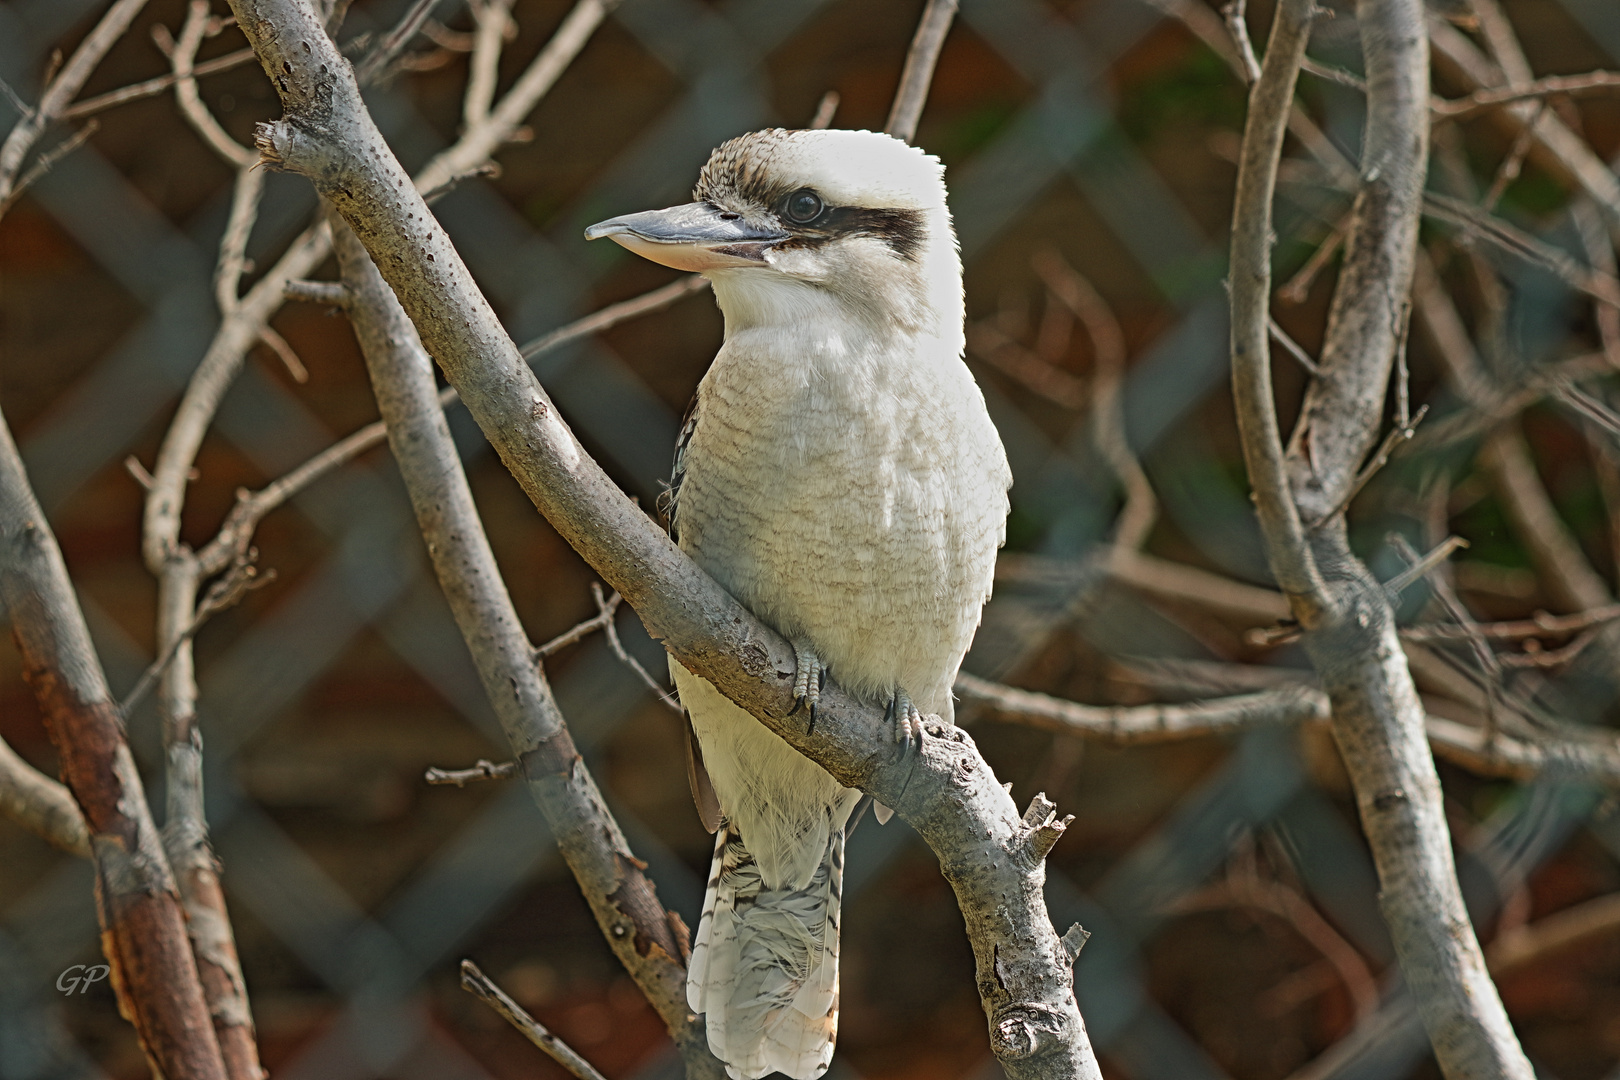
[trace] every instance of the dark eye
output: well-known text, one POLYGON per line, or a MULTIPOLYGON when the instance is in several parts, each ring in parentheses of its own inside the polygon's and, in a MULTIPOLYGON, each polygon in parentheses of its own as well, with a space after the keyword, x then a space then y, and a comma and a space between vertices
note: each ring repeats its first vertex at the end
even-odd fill
POLYGON ((784 205, 785 216, 796 223, 803 224, 808 223, 821 214, 824 205, 820 197, 812 190, 805 188, 797 191, 788 196, 784 205))

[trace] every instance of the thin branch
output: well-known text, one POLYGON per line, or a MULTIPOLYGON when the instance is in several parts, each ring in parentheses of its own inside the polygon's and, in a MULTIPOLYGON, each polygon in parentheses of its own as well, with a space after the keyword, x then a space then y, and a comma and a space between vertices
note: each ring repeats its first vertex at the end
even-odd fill
POLYGON ((976 702, 996 714, 1015 718, 1023 725, 1054 732, 1096 738, 1119 746, 1156 743, 1272 725, 1290 725, 1308 721, 1326 721, 1329 717, 1327 699, 1320 691, 1299 686, 1189 703, 1130 706, 1092 706, 998 684, 963 672, 959 673, 953 690, 965 701, 976 702))
POLYGON ((1122 551, 1136 551, 1145 544, 1157 520, 1158 502, 1146 474, 1131 447, 1125 427, 1123 390, 1127 350, 1124 334, 1110 307, 1092 284, 1053 249, 1034 254, 1031 264, 1050 292, 1085 328, 1093 352, 1093 382, 1090 395, 1092 439, 1125 491, 1125 502, 1115 527, 1110 558, 1122 551))
POLYGON ((1503 974, 1525 967, 1554 952, 1564 950, 1598 936, 1614 933, 1620 926, 1620 892, 1595 898, 1562 910, 1498 936, 1487 951, 1492 973, 1503 974))
POLYGON ((415 0, 392 29, 355 67, 357 81, 362 85, 369 85, 380 77, 390 64, 409 44, 421 30, 428 17, 441 0, 415 0))
POLYGON ((1391 533, 1392 542, 1398 539, 1409 564, 1408 568, 1395 576, 1385 583, 1385 589, 1393 601, 1413 583, 1431 572, 1458 550, 1469 547, 1468 542, 1461 537, 1451 536, 1424 555, 1418 556, 1415 551, 1411 551, 1404 538, 1391 533))
POLYGON ((50 172, 54 165, 85 144, 99 129, 99 121, 92 119, 70 136, 40 155, 15 183, 8 198, 0 202, 0 216, 4 213, 15 201, 35 183, 50 172))
MULTIPOLYGON (((159 95, 184 76, 172 72, 83 100, 64 110, 61 115, 62 120, 78 119, 123 104, 159 95)), ((244 48, 194 65, 189 72, 189 78, 199 78, 233 69, 255 59, 251 48, 244 48)))
POLYGON ((495 93, 502 46, 516 26, 510 15, 512 0, 486 0, 471 5, 475 26, 471 42, 468 82, 464 93, 463 122, 467 127, 474 127, 486 121, 495 93))
POLYGON ((63 784, 39 771, 19 756, 4 739, 0 737, 0 814, 11 819, 57 848, 80 857, 89 858, 91 854, 89 835, 83 816, 71 793, 63 784))
MULTIPOLYGON (((1240 72, 1246 85, 1252 86, 1261 79, 1262 70, 1256 56, 1246 23, 1246 0, 1229 0, 1221 8, 1221 14, 1236 49, 1236 54, 1240 62, 1240 72)), ((1303 52, 1300 59, 1303 64, 1303 52)))
POLYGON ((967 346, 972 355, 988 363, 1029 390, 1063 408, 1078 411, 1088 400, 1084 381, 1050 362, 1006 335, 994 325, 992 320, 985 320, 966 326, 967 346))
POLYGON ((710 286, 708 280, 700 275, 693 274, 684 276, 669 284, 634 298, 611 305, 547 333, 521 346, 520 353, 523 358, 531 361, 572 341, 602 332, 623 322, 663 309, 688 296, 702 291, 710 286))
POLYGON ((260 328, 260 341, 268 347, 275 354, 294 381, 301 384, 307 382, 309 377, 308 370, 284 338, 267 324, 260 328))
POLYGON ((481 999, 528 1038, 533 1043, 578 1080, 605 1080, 601 1073, 553 1033, 538 1022, 482 972, 471 960, 463 960, 461 966, 461 986, 481 999))
POLYGON ((1253 873, 1236 873, 1219 882, 1177 900, 1171 909, 1181 913, 1234 907, 1246 907, 1266 912, 1286 922, 1321 955, 1343 984, 1351 999, 1357 1022, 1362 1021, 1377 1010, 1380 999, 1378 985, 1358 953, 1309 902, 1295 890, 1277 881, 1266 880, 1253 873))
POLYGON ((1338 520, 1369 481, 1386 465, 1397 449, 1415 436, 1417 427, 1427 415, 1429 407, 1424 404, 1406 425, 1398 424, 1392 427, 1369 460, 1353 477, 1340 500, 1309 527, 1313 531, 1320 529, 1338 520))
MULTIPOLYGON (((618 659, 635 673, 645 686, 649 688, 663 705, 679 716, 684 716, 684 707, 658 683, 635 658, 628 653, 619 639, 612 611, 599 583, 592 582, 591 591, 603 621, 601 627, 610 648, 618 659)), ((614 593, 613 606, 617 606, 618 594, 614 593)))
POLYGON ((1348 71, 1318 62, 1306 56, 1301 65, 1302 71, 1319 78, 1352 88, 1364 94, 1367 88, 1366 80, 1348 71))
POLYGON ((824 93, 808 126, 810 129, 817 130, 826 129, 830 127, 836 115, 842 96, 836 91, 830 90, 824 93))
POLYGON ((521 769, 517 761, 494 763, 480 758, 471 769, 449 770, 431 767, 424 772, 424 780, 428 785, 443 786, 453 785, 460 788, 471 782, 509 779, 521 775, 521 769))
POLYGON ((1581 265, 1567 253, 1461 200, 1436 192, 1426 192, 1423 198, 1423 209, 1426 216, 1457 226, 1471 239, 1486 241, 1501 250, 1553 274, 1572 289, 1611 306, 1620 306, 1620 281, 1609 275, 1581 265))
POLYGON ((1311 0, 1283 0, 1275 15, 1265 63, 1251 91, 1248 118, 1244 131, 1233 218, 1231 252, 1231 337, 1233 390, 1245 458, 1273 572, 1302 625, 1313 626, 1326 618, 1332 604, 1310 548, 1288 477, 1274 404, 1268 344, 1272 202, 1283 138, 1297 76, 1314 17, 1311 0))
MULTIPOLYGON (((1546 97, 1552 95, 1589 96, 1620 91, 1620 72, 1594 71, 1586 74, 1547 77, 1528 84, 1479 89, 1463 98, 1436 102, 1431 109, 1436 119, 1462 119, 1509 104, 1546 97)), ((1540 120, 1538 115, 1531 123, 1532 127, 1540 120)))
MULTIPOLYGON (((1304 349, 1287 334, 1274 318, 1268 315, 1268 331, 1271 339, 1283 346, 1284 350, 1309 374, 1314 377, 1321 375, 1320 368, 1304 349)), ((1286 286, 1279 294, 1286 291, 1286 286)))
POLYGON ((958 7, 958 0, 927 0, 904 64, 899 85, 883 130, 908 143, 914 140, 942 48, 958 7))
POLYGON ((1288 304, 1299 304, 1304 302, 1315 279, 1326 266, 1343 242, 1349 223, 1348 214, 1336 224, 1305 263, 1277 292, 1278 299, 1288 304))
POLYGON ((193 64, 197 50, 210 29, 214 29, 209 0, 192 0, 184 23, 170 55, 174 73, 176 97, 181 113, 207 145, 233 168, 252 170, 257 157, 252 150, 236 142, 218 123, 201 99, 194 75, 193 64))
POLYGON ((603 600, 599 586, 593 590, 593 596, 597 601, 598 613, 535 649, 534 656, 538 660, 549 656, 595 632, 612 624, 622 599, 617 592, 613 593, 603 600))
POLYGON ((11 204, 22 167, 30 150, 50 124, 58 120, 100 61, 124 33, 145 4, 146 0, 116 0, 81 43, 67 62, 54 77, 47 77, 47 84, 37 107, 23 114, 0 146, 0 213, 11 204))
MULTIPOLYGON (((1596 153, 1555 116, 1541 111, 1533 101, 1521 100, 1493 108, 1490 115, 1515 134, 1528 125, 1535 132, 1537 160, 1554 174, 1555 179, 1579 188, 1604 209, 1613 230, 1620 224, 1620 179, 1596 153)), ((1521 56, 1512 57, 1516 71, 1508 73, 1481 52, 1471 39, 1446 23, 1434 19, 1429 26, 1429 37, 1438 67, 1443 67, 1446 74, 1475 91, 1534 84, 1527 65, 1521 56)))
POLYGON ((349 299, 346 287, 340 282, 329 282, 301 280, 287 282, 282 293, 287 299, 327 305, 339 308, 346 307, 349 299))

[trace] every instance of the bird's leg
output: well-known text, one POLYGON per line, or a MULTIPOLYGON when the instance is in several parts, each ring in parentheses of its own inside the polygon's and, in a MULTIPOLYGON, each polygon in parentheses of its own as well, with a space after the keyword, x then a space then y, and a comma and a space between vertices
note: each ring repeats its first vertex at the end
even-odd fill
POLYGON ((914 738, 920 742, 922 734, 922 718, 920 712, 903 688, 896 687, 885 714, 885 721, 894 723, 896 727, 896 741, 903 743, 908 753, 914 738))
POLYGON ((820 694, 826 680, 826 668, 809 647, 801 642, 794 642, 796 673, 794 687, 795 704, 789 715, 797 713, 801 707, 808 705, 808 724, 807 733, 813 733, 816 721, 820 694))

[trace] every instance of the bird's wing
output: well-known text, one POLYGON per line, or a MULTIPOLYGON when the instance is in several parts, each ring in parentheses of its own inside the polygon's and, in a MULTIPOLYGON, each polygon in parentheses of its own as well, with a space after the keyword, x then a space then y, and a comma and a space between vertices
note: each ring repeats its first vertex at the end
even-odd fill
POLYGON ((682 426, 675 445, 671 478, 658 500, 658 509, 665 518, 671 538, 679 540, 677 517, 679 492, 685 474, 686 454, 698 421, 698 395, 694 394, 683 418, 682 426))
POLYGON ((686 736, 686 754, 690 789, 701 821, 708 832, 712 834, 717 833, 722 821, 722 813, 717 795, 704 764, 702 750, 692 726, 690 715, 683 713, 686 736))

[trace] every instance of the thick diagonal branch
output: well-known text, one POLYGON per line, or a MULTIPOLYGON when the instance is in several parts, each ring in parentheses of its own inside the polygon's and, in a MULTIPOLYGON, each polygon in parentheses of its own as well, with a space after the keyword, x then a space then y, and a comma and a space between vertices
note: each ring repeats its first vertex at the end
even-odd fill
POLYGON ((792 715, 793 649, 699 569, 609 480, 567 428, 371 121, 349 70, 306 5, 289 0, 235 0, 238 19, 282 95, 286 119, 260 128, 259 146, 268 164, 307 175, 355 231, 484 432, 530 497, 562 535, 639 613, 644 623, 689 670, 704 677, 844 784, 867 791, 905 817, 933 848, 958 897, 975 953, 993 1050, 1011 1078, 1098 1077, 1097 1065, 1073 996, 1069 954, 1051 925, 1042 894, 1045 868, 1039 854, 1057 823, 1026 824, 965 733, 933 723, 924 749, 905 757, 887 733, 882 714, 829 683, 812 737, 792 715))

